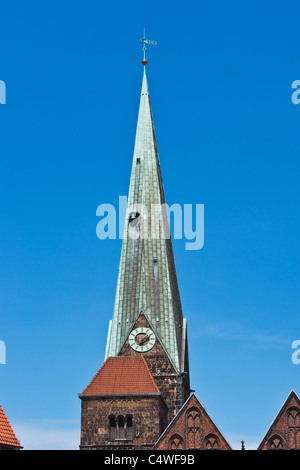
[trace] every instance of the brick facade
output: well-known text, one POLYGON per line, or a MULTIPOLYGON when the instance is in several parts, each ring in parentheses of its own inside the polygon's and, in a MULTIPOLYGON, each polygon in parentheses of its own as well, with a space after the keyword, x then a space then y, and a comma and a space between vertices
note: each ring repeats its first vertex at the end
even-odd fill
POLYGON ((82 403, 81 418, 81 449, 151 449, 158 438, 168 424, 168 407, 154 379, 144 358, 140 356, 125 356, 109 357, 101 367, 88 385, 80 395, 82 403))
MULTIPOLYGON (((93 379, 80 396, 82 400, 81 427, 81 449, 109 449, 150 449, 154 447, 159 450, 182 449, 210 449, 227 450, 231 448, 194 394, 190 395, 188 370, 185 374, 179 374, 176 370, 157 336, 154 344, 151 349, 138 352, 130 346, 131 332, 124 343, 118 356, 108 358, 93 379)), ((141 328, 154 331, 145 314, 141 312, 131 331, 141 328)))
POLYGON ((285 402, 269 429, 257 450, 300 450, 300 400, 294 391, 292 391, 285 402))
MULTIPOLYGON (((144 352, 142 354, 146 361, 152 375, 158 387, 166 401, 169 407, 169 413, 168 418, 170 422, 182 406, 190 394, 189 385, 189 372, 187 369, 186 373, 180 374, 177 373, 170 359, 156 335, 156 341, 154 346, 150 351, 144 352)), ((150 324, 143 312, 141 312, 134 325, 132 331, 137 328, 141 327, 154 329, 150 324)), ((128 338, 127 338, 119 354, 121 356, 134 356, 141 355, 141 353, 135 351, 130 347, 128 338)))
POLYGON ((151 449, 167 424, 167 407, 160 395, 154 396, 127 396, 109 397, 82 398, 81 429, 81 450, 124 450, 151 449), (114 435, 111 437, 111 422, 115 423, 114 435), (120 435, 120 430, 118 424, 121 417, 122 423, 122 435, 120 435), (128 427, 129 419, 131 424, 130 428, 128 427))
POLYGON ((225 439, 209 416, 195 395, 192 394, 181 409, 175 418, 171 422, 155 445, 155 450, 231 450, 230 446, 225 439))

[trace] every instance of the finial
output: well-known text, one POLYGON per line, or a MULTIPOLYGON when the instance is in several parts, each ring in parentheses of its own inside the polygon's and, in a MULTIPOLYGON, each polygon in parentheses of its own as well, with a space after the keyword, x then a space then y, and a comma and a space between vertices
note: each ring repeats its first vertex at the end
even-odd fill
POLYGON ((144 56, 142 61, 141 61, 144 66, 146 66, 148 62, 145 56, 146 51, 146 47, 145 44, 157 45, 157 42, 155 41, 147 40, 145 37, 145 26, 144 28, 144 37, 138 41, 142 43, 143 43, 143 48, 142 48, 144 56))
POLYGON ((242 445, 241 446, 241 450, 245 450, 245 444, 244 446, 245 443, 242 439, 241 443, 242 445))

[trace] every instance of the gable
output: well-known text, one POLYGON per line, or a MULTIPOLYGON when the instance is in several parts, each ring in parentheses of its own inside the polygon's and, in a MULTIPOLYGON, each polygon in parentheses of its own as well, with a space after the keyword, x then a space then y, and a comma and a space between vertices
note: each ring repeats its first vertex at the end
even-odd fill
POLYGON ((300 449, 300 399, 293 390, 289 395, 270 427, 258 448, 258 450, 285 450, 300 449))
POLYGON ((196 396, 192 394, 168 426, 155 445, 153 449, 160 450, 165 450, 180 449, 189 450, 193 449, 204 450, 231 450, 231 448, 196 396))
POLYGON ((162 370, 164 374, 177 375, 176 369, 171 359, 162 344, 154 326, 151 323, 143 311, 141 311, 136 320, 123 345, 119 353, 119 356, 135 356, 144 357, 152 374, 158 374, 162 370), (155 336, 155 341, 153 346, 148 351, 145 347, 144 350, 136 350, 129 344, 133 344, 132 336, 132 332, 135 332, 141 329, 146 333, 148 331, 153 332, 155 336))

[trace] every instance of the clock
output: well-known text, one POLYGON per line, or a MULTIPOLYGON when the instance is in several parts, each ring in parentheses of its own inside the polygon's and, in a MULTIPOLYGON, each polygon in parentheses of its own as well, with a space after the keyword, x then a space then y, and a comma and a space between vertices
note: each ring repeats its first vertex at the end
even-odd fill
POLYGON ((149 328, 145 327, 139 327, 132 331, 129 336, 129 344, 134 351, 141 352, 146 352, 153 348, 156 339, 155 336, 154 332, 149 328))

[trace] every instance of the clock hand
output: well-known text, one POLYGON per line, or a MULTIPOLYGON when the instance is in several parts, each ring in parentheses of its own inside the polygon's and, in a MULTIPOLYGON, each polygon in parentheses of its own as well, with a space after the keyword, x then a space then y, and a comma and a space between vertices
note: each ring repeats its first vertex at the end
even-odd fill
POLYGON ((149 333, 148 335, 147 335, 143 337, 142 338, 139 342, 139 345, 143 344, 145 341, 149 339, 150 335, 149 333))

